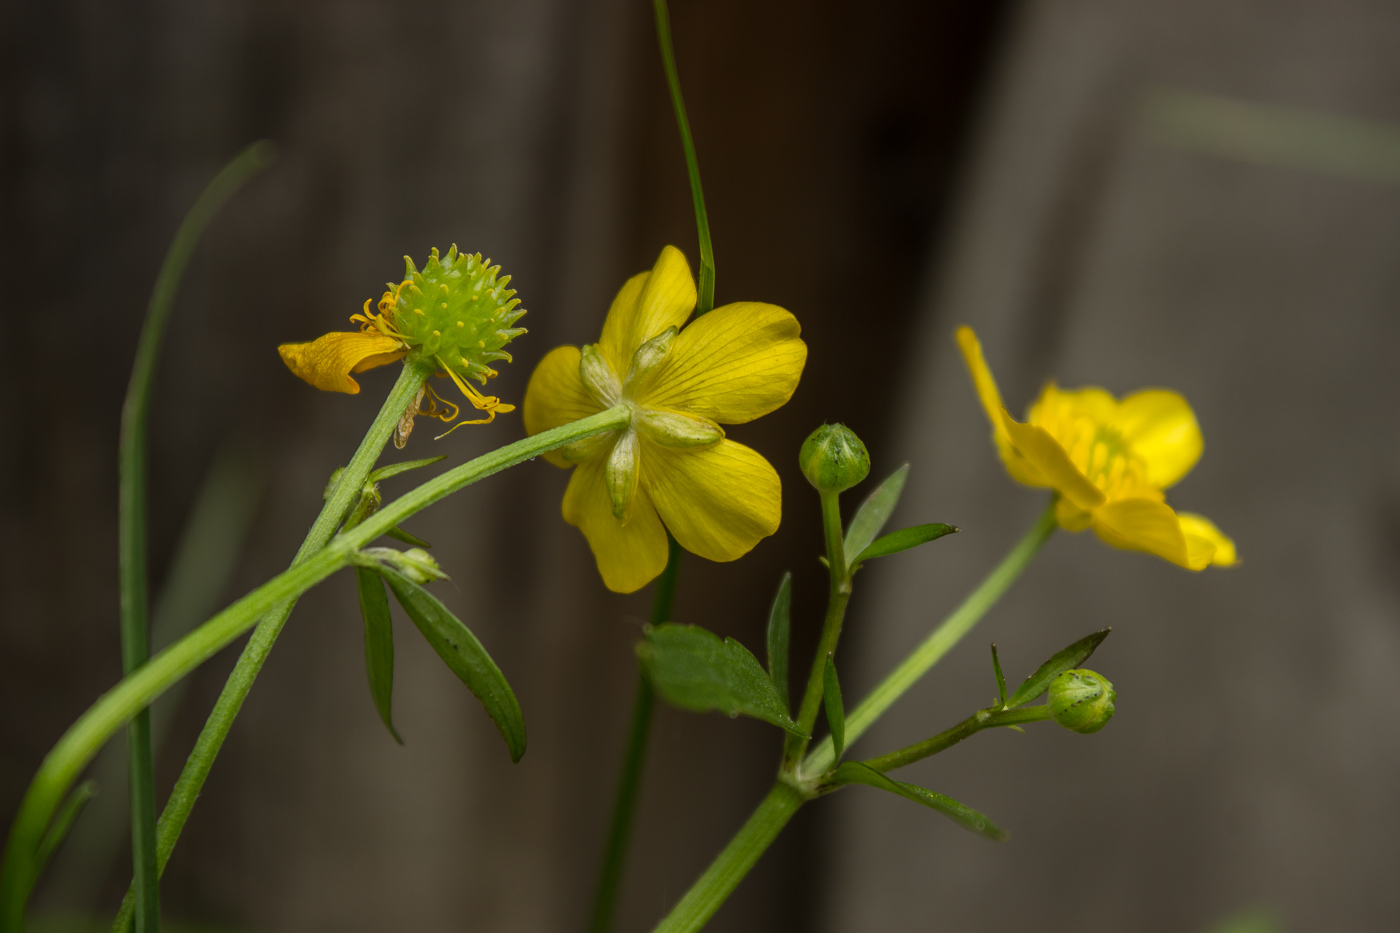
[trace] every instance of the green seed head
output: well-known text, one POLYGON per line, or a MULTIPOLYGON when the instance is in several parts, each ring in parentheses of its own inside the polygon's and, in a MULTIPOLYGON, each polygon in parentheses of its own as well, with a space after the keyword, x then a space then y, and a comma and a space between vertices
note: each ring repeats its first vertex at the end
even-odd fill
POLYGON ((799 454, 799 464, 808 481, 820 492, 841 492, 861 482, 870 472, 870 459, 865 445, 850 429, 841 424, 821 426, 806 439, 799 454))
POLYGON ((1108 680, 1098 673, 1085 669, 1064 671, 1052 681, 1048 693, 1048 702, 1052 716, 1057 723, 1073 731, 1086 734, 1098 731, 1114 716, 1116 692, 1108 680))

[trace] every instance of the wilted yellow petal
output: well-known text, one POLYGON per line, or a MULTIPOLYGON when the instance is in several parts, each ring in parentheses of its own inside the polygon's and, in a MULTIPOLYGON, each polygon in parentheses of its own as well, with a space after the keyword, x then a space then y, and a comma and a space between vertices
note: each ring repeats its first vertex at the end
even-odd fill
POLYGON ((673 246, 665 246, 650 273, 643 273, 628 280, 613 302, 604 324, 600 345, 620 378, 625 377, 633 356, 640 345, 671 326, 681 327, 693 311, 697 298, 696 288, 687 262, 683 254, 673 246))
POLYGON ((1203 448, 1203 438, 1194 413, 1184 397, 1170 390, 1153 389, 1140 391, 1123 399, 1113 416, 1113 423, 1132 450, 1146 464, 1148 481, 1159 488, 1168 488, 1184 477, 1200 458, 1203 448))
POLYGON ((1001 420, 1004 407, 996 382, 985 361, 979 341, 971 327, 963 326, 956 331, 956 338, 978 395, 992 429, 993 442, 1008 472, 1013 479, 1027 485, 1042 487, 1049 485, 1030 463, 1015 450, 1001 420))
POLYGON ((695 320, 678 334, 664 360, 634 389, 638 403, 648 407, 686 412, 726 424, 745 423, 775 410, 790 399, 798 383, 807 357, 807 347, 799 336, 801 328, 793 314, 773 304, 742 302, 722 306, 695 320))
POLYGON ((1200 569, 1209 564, 1222 567, 1231 566, 1238 561, 1235 543, 1225 535, 1208 519, 1198 514, 1182 512, 1177 514, 1193 565, 1193 569, 1200 569))
POLYGON ((1049 485, 1081 509, 1090 510, 1106 501, 1103 492, 1090 482, 1073 462, 1061 444, 1043 428, 1016 422, 1003 410, 1001 414, 1003 427, 1013 448, 1032 466, 1041 481, 1038 485, 1049 485))
POLYGON ((606 457, 599 457, 579 465, 573 473, 563 501, 562 511, 564 519, 580 529, 588 541, 605 585, 614 592, 629 593, 638 590, 661 573, 667 562, 669 549, 665 531, 645 491, 639 488, 632 503, 629 519, 625 524, 614 517, 605 479, 606 457))
POLYGON ((663 521, 683 548, 712 561, 731 561, 744 555, 763 538, 776 532, 781 520, 781 484, 775 469, 760 455, 748 447, 726 439, 709 449, 669 450, 647 442, 642 455, 642 481, 663 521))
MULTIPOLYGON (((526 433, 532 435, 598 413, 601 409, 582 383, 579 370, 580 349, 572 346, 561 346, 550 351, 537 366, 530 379, 524 401, 523 417, 526 433)), ((562 467, 573 466, 557 450, 543 454, 549 462, 562 467)))
POLYGON ((1152 553, 1184 568, 1199 570, 1200 566, 1192 566, 1179 519, 1173 510, 1163 502, 1149 499, 1122 499, 1106 505, 1092 512, 1092 526, 1101 539, 1116 547, 1152 553))
POLYGON ((290 370, 301 379, 321 390, 357 394, 361 389, 350 373, 357 373, 402 359, 407 353, 397 339, 378 332, 332 332, 309 343, 285 344, 278 347, 278 352, 290 370))

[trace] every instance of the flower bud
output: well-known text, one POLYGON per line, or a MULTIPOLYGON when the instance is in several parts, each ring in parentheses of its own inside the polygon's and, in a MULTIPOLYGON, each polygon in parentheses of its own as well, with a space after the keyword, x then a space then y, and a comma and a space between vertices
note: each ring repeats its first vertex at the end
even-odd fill
POLYGON ((384 547, 364 548, 361 553, 376 561, 386 564, 416 583, 422 584, 448 577, 429 553, 419 548, 413 548, 405 551, 384 547))
POLYGON ((1109 681, 1098 673, 1085 669, 1064 671, 1052 681, 1048 693, 1048 703, 1053 719, 1062 726, 1076 732, 1086 734, 1098 731, 1114 716, 1116 693, 1109 681))
POLYGON ((805 476, 818 491, 839 493, 861 482, 869 474, 870 462, 866 446, 850 429, 840 424, 821 426, 806 439, 799 454, 799 464, 805 476))

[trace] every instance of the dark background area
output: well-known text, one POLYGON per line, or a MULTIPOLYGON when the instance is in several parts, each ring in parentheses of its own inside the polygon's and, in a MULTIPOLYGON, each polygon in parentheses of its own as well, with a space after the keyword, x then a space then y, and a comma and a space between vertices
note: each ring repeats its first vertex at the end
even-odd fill
MULTIPOLYGON (((1049 377, 1124 392, 1156 383, 1181 388, 1199 411, 1209 454, 1172 501, 1212 516, 1241 543, 1243 567, 1196 576, 1062 534, 1007 601, 859 747, 869 755, 939 730, 989 699, 984 642, 1000 641, 1010 677, 1089 629, 1116 626, 1100 662, 1123 696, 1120 719, 1092 740, 1048 728, 974 742, 907 775, 988 811, 1015 835, 996 848, 927 813, 856 790, 804 810, 713 923, 718 930, 1006 929, 1198 931, 1241 909, 1264 908, 1290 929, 1392 930, 1399 918, 1392 688, 1399 671, 1398 306, 1400 15, 1383 3, 918 3, 884 0, 859 5, 675 0, 672 23, 716 241, 717 301, 770 300, 796 313, 811 355, 796 397, 776 414, 731 432, 773 461, 784 481, 783 528, 739 563, 684 562, 676 617, 759 647, 769 599, 783 570, 795 573, 795 659, 811 651, 824 593, 816 499, 794 465, 800 440, 821 421, 844 421, 868 442, 880 477, 908 459, 916 468, 897 521, 955 521, 964 534, 866 573, 843 644, 850 705, 1004 553, 1041 504, 1002 476, 948 335, 963 320, 977 325, 1014 411, 1049 377), (1152 120, 1142 102, 1164 87, 1243 100, 1345 119, 1228 145, 1152 120)), ((211 466, 236 459, 260 495, 223 603, 279 572, 316 513, 325 479, 352 451, 394 376, 366 373, 359 397, 319 394, 284 371, 274 346, 335 329, 432 246, 484 252, 513 276, 531 328, 491 390, 518 404, 534 363, 555 344, 594 341, 612 293, 671 242, 699 261, 684 167, 646 3, 611 0, 432 3, 4 3, 0 6, 0 268, 7 283, 0 348, 0 815, 8 820, 43 754, 120 671, 116 621, 116 441, 121 398, 153 278, 178 220, 222 162, 257 137, 277 141, 280 161, 233 200, 209 231, 182 287, 157 385, 152 439, 151 562, 158 590, 211 466)), ((635 677, 631 650, 650 598, 606 593, 582 537, 558 517, 566 473, 535 461, 463 492, 411 522, 453 578, 438 593, 475 630, 512 680, 530 725, 530 753, 511 767, 487 718, 406 624, 398 629, 396 716, 406 747, 386 736, 364 689, 358 613, 349 579, 333 579, 304 597, 224 748, 162 884, 167 915, 242 930, 556 930, 579 928, 591 894, 635 677)), ((618 930, 648 930, 729 838, 770 782, 779 740, 761 723, 660 711, 618 930)), ((81 824, 35 899, 39 910, 107 913, 127 883, 130 859, 81 824)), ((232 647, 192 675, 158 759, 158 788, 169 789, 236 655, 232 647)), ((402 457, 449 453, 454 464, 520 436, 518 413, 436 442, 421 428, 402 457)))

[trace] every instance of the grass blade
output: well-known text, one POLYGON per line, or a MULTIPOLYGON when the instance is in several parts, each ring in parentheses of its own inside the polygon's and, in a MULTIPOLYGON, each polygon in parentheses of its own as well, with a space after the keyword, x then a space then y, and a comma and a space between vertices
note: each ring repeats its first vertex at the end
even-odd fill
POLYGON ((372 699, 382 721, 396 742, 404 744, 392 721, 392 697, 394 673, 394 646, 389 604, 382 579, 374 571, 358 567, 355 570, 359 603, 364 624, 364 638, 366 669, 372 699))

